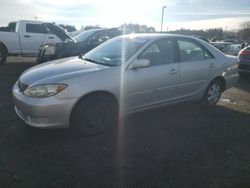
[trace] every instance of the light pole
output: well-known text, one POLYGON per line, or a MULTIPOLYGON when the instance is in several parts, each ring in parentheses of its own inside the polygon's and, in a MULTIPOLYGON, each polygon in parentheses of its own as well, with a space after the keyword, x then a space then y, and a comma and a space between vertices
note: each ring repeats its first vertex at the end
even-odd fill
POLYGON ((168 6, 163 6, 162 9, 162 13, 161 26, 161 33, 163 28, 163 23, 164 13, 164 9, 168 6))

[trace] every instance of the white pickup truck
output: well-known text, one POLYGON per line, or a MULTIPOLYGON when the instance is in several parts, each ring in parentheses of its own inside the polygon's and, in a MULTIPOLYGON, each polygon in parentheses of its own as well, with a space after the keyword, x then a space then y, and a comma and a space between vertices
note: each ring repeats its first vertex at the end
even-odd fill
MULTIPOLYGON (((45 23, 38 21, 32 21, 22 20, 18 22, 17 23, 15 31, 16 32, 4 32, 0 31, 0 65, 4 63, 5 63, 6 59, 8 55, 13 55, 32 56, 36 56, 37 53, 40 46, 46 44, 62 42, 62 41, 66 39, 62 37, 63 36, 53 34, 50 30, 43 26, 50 23, 43 24, 45 23)), ((53 24, 49 24, 52 25, 53 27, 53 24)), ((59 26, 57 29, 58 30, 59 26)))

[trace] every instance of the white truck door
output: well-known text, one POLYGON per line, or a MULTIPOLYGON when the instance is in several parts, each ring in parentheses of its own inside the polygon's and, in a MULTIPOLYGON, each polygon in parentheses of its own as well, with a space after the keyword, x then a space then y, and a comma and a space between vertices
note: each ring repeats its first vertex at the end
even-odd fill
POLYGON ((42 23, 36 22, 38 23, 32 22, 28 22, 28 21, 22 23, 22 32, 20 32, 21 45, 23 50, 23 54, 36 55, 39 48, 42 44, 46 36, 46 31, 42 25, 42 23))

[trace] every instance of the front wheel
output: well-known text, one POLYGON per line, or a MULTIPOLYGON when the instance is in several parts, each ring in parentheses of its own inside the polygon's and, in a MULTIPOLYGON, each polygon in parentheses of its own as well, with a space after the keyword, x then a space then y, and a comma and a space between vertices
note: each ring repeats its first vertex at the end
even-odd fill
POLYGON ((72 113, 71 122, 71 128, 81 135, 86 135, 90 136, 99 134, 100 133, 106 129, 112 126, 116 123, 117 117, 117 105, 114 100, 111 97, 100 94, 98 94, 94 95, 88 96, 82 99, 76 106, 72 113))
POLYGON ((221 96, 222 90, 221 82, 220 82, 216 80, 212 82, 211 82, 207 88, 204 95, 204 100, 205 104, 211 105, 215 105, 219 100, 221 96))

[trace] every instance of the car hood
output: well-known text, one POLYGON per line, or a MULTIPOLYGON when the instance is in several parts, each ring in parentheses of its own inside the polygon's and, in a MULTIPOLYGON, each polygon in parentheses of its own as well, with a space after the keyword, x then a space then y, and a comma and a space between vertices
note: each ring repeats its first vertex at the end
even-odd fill
POLYGON ((89 62, 81 59, 77 57, 69 58, 67 58, 53 61, 35 66, 27 70, 20 76, 19 81, 24 84, 31 86, 32 85, 42 84, 55 83, 77 76, 80 76, 91 72, 98 71, 109 68, 108 66, 101 65, 89 62))
POLYGON ((60 27, 54 24, 50 23, 44 23, 42 24, 46 29, 50 29, 49 30, 63 41, 68 41, 66 40, 75 41, 75 39, 74 39, 70 36, 60 27))

